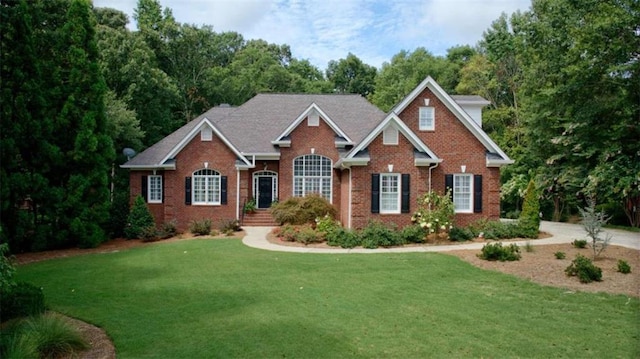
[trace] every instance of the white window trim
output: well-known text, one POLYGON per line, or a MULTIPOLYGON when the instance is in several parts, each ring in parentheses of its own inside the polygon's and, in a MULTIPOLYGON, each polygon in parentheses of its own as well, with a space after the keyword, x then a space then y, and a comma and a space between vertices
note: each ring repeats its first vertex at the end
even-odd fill
POLYGON ((272 198, 275 202, 277 200, 278 186, 278 174, 273 171, 268 171, 264 171, 254 172, 253 175, 253 198, 257 201, 259 196, 258 181, 259 177, 272 177, 272 198))
POLYGON ((435 129, 435 108, 431 106, 423 106, 419 108, 419 114, 418 118, 419 128, 420 131, 434 131, 435 129), (431 126, 423 126, 422 116, 422 112, 427 110, 431 112, 431 126))
MULTIPOLYGON (((329 158, 321 155, 313 154, 308 154, 299 156, 293 159, 292 164, 292 196, 296 197, 296 179, 302 178, 301 185, 301 196, 303 197, 307 195, 306 188, 306 180, 312 178, 320 178, 320 195, 324 197, 322 192, 323 184, 324 181, 329 180, 329 199, 325 197, 331 204, 333 197, 333 161, 329 158), (311 156, 317 156, 321 158, 321 160, 324 158, 329 160, 329 176, 314 176, 296 175, 296 171, 295 164, 296 160, 301 158, 305 158, 304 165, 306 170, 306 158, 311 156)), ((315 191, 310 193, 316 193, 315 191)))
POLYGON ((162 203, 163 185, 162 180, 162 176, 160 175, 149 175, 147 178, 147 202, 150 203, 162 203), (152 198, 152 181, 154 180, 158 180, 159 184, 159 198, 157 199, 152 198))
POLYGON ((383 130, 383 144, 386 145, 398 145, 399 141, 399 138, 398 129, 392 126, 390 126, 383 130))
POLYGON ((380 173, 380 186, 379 190, 380 196, 379 202, 380 214, 400 214, 401 212, 402 183, 401 178, 401 174, 397 173, 380 173), (393 210, 385 209, 383 205, 383 193, 384 195, 383 189, 384 177, 395 177, 397 182, 397 200, 396 209, 393 210))
POLYGON ((210 170, 217 174, 210 175, 195 175, 199 172, 206 169, 196 170, 192 175, 192 205, 221 205, 221 176, 219 172, 214 170, 210 170), (205 178, 205 189, 204 193, 205 201, 196 201, 196 178, 205 178), (217 201, 207 201, 209 191, 209 187, 211 182, 210 180, 215 180, 213 179, 217 179, 218 185, 217 201))
POLYGON ((455 209, 455 213, 473 213, 474 203, 474 187, 473 174, 462 173, 458 174, 454 174, 453 183, 453 201, 455 207, 456 199, 456 179, 462 177, 469 177, 469 202, 468 200, 469 208, 467 209, 455 209))

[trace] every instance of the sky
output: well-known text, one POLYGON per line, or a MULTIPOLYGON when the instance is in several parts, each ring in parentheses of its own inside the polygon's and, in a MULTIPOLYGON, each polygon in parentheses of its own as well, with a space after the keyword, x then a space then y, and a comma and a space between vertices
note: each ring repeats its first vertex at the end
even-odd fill
MULTIPOLYGON (((380 68, 384 62, 390 62, 393 56, 403 50, 411 52, 422 46, 435 55, 444 56, 449 48, 458 45, 475 45, 481 38, 483 33, 503 12, 509 15, 514 12, 528 10, 532 0, 160 0, 161 6, 170 8, 177 22, 198 25, 211 25, 216 32, 234 31, 240 33, 246 39, 262 39, 270 43, 290 45, 293 58, 308 60, 321 70, 325 70, 329 61, 344 59, 350 52, 367 64, 380 68)), ((132 15, 138 0, 94 0, 94 7, 110 7, 125 12, 129 17, 131 30, 137 29, 132 15)))

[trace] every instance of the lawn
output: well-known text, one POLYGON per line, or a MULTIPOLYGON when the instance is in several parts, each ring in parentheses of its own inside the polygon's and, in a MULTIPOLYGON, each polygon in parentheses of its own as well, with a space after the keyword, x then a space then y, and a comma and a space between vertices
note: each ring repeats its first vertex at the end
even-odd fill
POLYGON ((97 325, 105 329, 113 340, 119 358, 324 358, 359 357, 365 358, 474 357, 607 357, 640 358, 640 300, 603 294, 575 293, 535 284, 507 275, 478 269, 452 256, 432 253, 329 255, 269 252, 245 247, 238 239, 199 239, 146 246, 115 253, 85 255, 30 264, 18 268, 18 278, 43 287, 48 304, 52 309, 97 325))

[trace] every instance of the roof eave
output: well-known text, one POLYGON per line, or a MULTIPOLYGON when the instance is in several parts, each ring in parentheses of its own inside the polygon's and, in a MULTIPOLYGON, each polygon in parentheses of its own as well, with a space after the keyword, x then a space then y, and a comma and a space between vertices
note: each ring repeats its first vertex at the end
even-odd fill
POLYGON ((499 159, 501 160, 495 159, 487 159, 486 162, 486 166, 489 167, 501 167, 515 163, 515 161, 511 159, 499 159))
POLYGON ((442 163, 443 161, 443 159, 430 159, 432 158, 427 159, 423 159, 415 158, 414 161, 414 165, 418 167, 421 166, 430 166, 436 164, 442 163))
POLYGON ((120 168, 134 170, 174 170, 176 169, 175 162, 173 163, 161 165, 130 165, 124 164, 119 166, 120 168))

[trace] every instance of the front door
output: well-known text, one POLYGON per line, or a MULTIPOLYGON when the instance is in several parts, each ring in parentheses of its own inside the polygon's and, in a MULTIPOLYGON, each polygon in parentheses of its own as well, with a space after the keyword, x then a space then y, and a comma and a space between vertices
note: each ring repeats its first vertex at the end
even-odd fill
POLYGON ((270 207, 273 200, 273 177, 260 176, 258 179, 258 191, 257 208, 264 209, 270 207))

